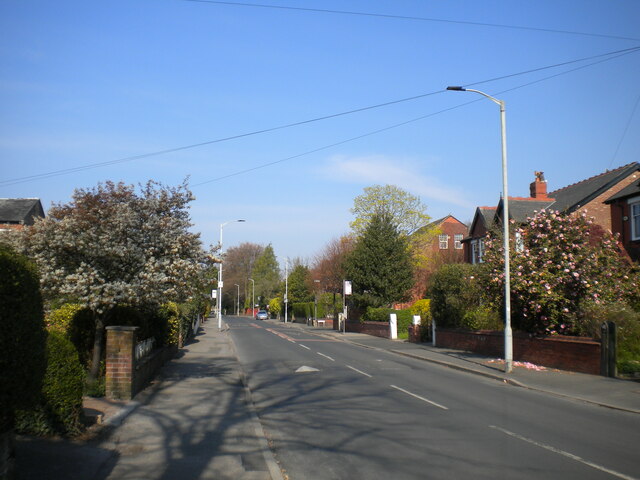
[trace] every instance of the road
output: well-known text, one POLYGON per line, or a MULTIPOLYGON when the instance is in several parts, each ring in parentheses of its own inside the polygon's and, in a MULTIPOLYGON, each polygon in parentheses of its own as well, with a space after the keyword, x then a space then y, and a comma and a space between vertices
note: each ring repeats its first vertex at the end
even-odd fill
POLYGON ((640 479, 640 419, 638 415, 580 403, 507 385, 493 380, 383 351, 369 349, 283 325, 244 318, 225 317, 258 414, 282 470, 288 480, 473 478, 478 479, 640 479))

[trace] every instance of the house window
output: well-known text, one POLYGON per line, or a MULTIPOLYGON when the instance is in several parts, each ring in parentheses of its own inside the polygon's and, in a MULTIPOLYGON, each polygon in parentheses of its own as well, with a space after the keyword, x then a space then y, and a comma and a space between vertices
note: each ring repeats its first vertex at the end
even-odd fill
POLYGON ((442 249, 448 249, 448 247, 449 235, 444 234, 440 234, 442 235, 439 235, 439 248, 442 249))
POLYGON ((463 235, 461 234, 455 234, 454 237, 454 248, 457 249, 462 249, 463 247, 462 243, 463 235))
POLYGON ((483 239, 475 239, 470 242, 471 246, 471 263, 476 264, 483 263, 484 243, 483 239))
POLYGON ((631 234, 632 240, 640 240, 640 202, 630 204, 631 224, 631 234))
POLYGON ((515 251, 521 254, 524 250, 524 241, 521 232, 516 232, 515 235, 515 251))

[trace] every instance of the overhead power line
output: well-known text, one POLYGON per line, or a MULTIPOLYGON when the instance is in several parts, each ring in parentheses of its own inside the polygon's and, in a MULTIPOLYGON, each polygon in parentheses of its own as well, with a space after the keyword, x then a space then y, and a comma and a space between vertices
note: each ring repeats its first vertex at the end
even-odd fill
POLYGON ((426 17, 385 14, 366 12, 313 8, 297 7, 277 5, 236 2, 209 0, 183 0, 188 2, 228 6, 260 8, 297 11, 312 13, 333 14, 373 17, 391 19, 444 23, 476 26, 509 29, 525 30, 549 33, 567 34, 585 36, 626 40, 640 41, 640 38, 586 32, 515 25, 487 23, 426 17))
MULTIPOLYGON (((113 160, 82 165, 79 166, 5 180, 0 180, 0 187, 14 185, 83 171, 162 155, 233 140, 303 125, 393 105, 419 99, 438 94, 443 93, 443 89, 421 94, 346 111, 314 118, 244 133, 196 143, 113 160)), ((582 68, 640 51, 640 46, 623 49, 546 66, 475 82, 464 84, 465 87, 473 86, 523 75, 595 59, 602 60, 577 68, 582 68)))
MULTIPOLYGON (((483 98, 479 98, 415 118, 356 136, 295 155, 278 160, 266 163, 245 169, 212 179, 191 185, 195 187, 219 181, 268 167, 328 149, 387 131, 431 117, 484 100, 483 98)), ((577 67, 555 74, 494 93, 495 96, 513 91, 576 71, 582 69, 625 55, 624 53, 615 57, 600 60, 587 65, 577 67)), ((634 108, 634 113, 640 99, 640 96, 634 108)))

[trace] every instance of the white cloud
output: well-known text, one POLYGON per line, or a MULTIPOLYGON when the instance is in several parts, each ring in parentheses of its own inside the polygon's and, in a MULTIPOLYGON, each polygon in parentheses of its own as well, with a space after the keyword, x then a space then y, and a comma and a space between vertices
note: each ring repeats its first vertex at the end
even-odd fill
POLYGON ((465 208, 473 208, 473 203, 468 200, 459 188, 447 186, 432 176, 424 175, 414 161, 377 155, 358 157, 350 157, 342 155, 330 157, 324 172, 329 174, 329 178, 339 181, 366 185, 375 184, 393 184, 425 199, 446 203, 450 203, 465 208))

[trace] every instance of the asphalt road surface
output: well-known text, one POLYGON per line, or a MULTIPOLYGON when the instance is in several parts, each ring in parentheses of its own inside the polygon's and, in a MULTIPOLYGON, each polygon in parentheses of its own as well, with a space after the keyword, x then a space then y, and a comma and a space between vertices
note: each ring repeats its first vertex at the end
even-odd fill
POLYGON ((585 404, 511 386, 493 380, 387 352, 366 348, 277 324, 227 316, 226 320, 251 391, 254 404, 277 460, 288 480, 366 479, 640 479, 640 419, 638 415, 585 404))

